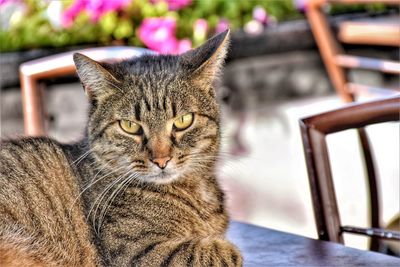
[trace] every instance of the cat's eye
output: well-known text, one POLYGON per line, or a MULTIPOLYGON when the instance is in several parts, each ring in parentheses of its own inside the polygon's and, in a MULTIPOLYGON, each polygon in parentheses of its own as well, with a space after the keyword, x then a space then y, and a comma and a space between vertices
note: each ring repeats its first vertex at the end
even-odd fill
POLYGON ((141 134, 142 130, 141 126, 138 124, 134 122, 127 120, 121 120, 120 119, 119 124, 121 128, 121 129, 130 134, 137 134, 135 135, 141 134))
POLYGON ((186 129, 191 126, 191 125, 193 121, 194 117, 193 113, 189 113, 187 114, 186 114, 177 118, 174 122, 174 127, 179 131, 185 130, 186 129))

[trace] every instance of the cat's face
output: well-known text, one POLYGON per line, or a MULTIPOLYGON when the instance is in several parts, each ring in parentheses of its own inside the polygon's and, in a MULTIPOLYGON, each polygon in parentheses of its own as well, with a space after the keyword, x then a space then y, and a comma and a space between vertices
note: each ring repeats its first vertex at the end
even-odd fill
POLYGON ((209 163, 212 155, 214 155, 218 147, 219 131, 218 125, 219 119, 217 105, 213 95, 200 89, 193 83, 189 81, 184 82, 181 77, 174 75, 165 75, 161 78, 152 73, 144 73, 137 79, 131 79, 119 85, 123 91, 115 93, 104 100, 99 102, 91 115, 89 123, 89 135, 91 139, 91 144, 98 159, 103 164, 110 162, 115 169, 119 168, 129 176, 130 170, 135 171, 137 178, 147 182, 166 183, 176 179, 189 171, 202 167, 204 163, 209 163))
POLYGON ((100 64, 81 55, 75 55, 74 59, 76 63, 79 75, 92 103, 88 123, 88 133, 90 145, 96 160, 102 168, 116 173, 122 179, 130 178, 151 183, 166 184, 192 173, 206 170, 213 166, 219 145, 219 112, 212 84, 226 51, 228 33, 226 32, 211 39, 204 45, 181 56, 147 56, 109 65, 100 64))

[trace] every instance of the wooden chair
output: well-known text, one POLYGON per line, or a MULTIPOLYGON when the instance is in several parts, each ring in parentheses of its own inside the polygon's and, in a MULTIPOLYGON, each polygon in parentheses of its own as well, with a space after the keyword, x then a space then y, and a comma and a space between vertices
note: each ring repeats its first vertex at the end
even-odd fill
MULTIPOLYGON (((323 10, 328 4, 357 4, 380 3, 389 5, 398 6, 399 0, 308 0, 307 12, 306 14, 321 55, 331 81, 337 93, 344 102, 352 102, 356 100, 358 96, 362 94, 383 95, 390 95, 399 93, 399 88, 389 88, 373 87, 368 85, 356 84, 350 81, 348 70, 356 68, 365 69, 391 74, 400 74, 400 65, 398 62, 373 58, 359 57, 351 55, 345 54, 344 50, 340 43, 368 45, 389 46, 399 47, 400 43, 400 24, 398 19, 392 20, 381 20, 347 21, 339 24, 337 37, 329 26, 327 17, 323 10)), ((372 208, 370 221, 372 227, 378 227, 379 223, 379 213, 377 199, 375 168, 373 164, 369 164, 368 173, 368 182, 370 186, 371 204, 372 208)), ((368 137, 364 129, 360 128, 358 132, 361 143, 363 156, 367 162, 372 162, 372 156, 368 137)), ((378 250, 379 244, 378 240, 373 238, 370 245, 371 250, 378 250)))
MULTIPOLYGON (((316 224, 319 239, 343 243, 343 233, 351 233, 365 235, 371 237, 371 249, 379 251, 379 238, 400 240, 400 232, 382 230, 380 223, 379 198, 373 159, 370 152, 368 157, 364 159, 368 177, 370 218, 371 228, 365 228, 349 226, 342 226, 336 198, 326 141, 327 135, 338 132, 350 129, 357 129, 362 132, 365 126, 378 123, 393 121, 399 121, 400 111, 400 96, 369 102, 352 104, 336 110, 309 117, 300 120, 300 125, 309 180, 316 224)), ((361 139, 361 143, 364 148, 366 140, 361 139)), ((366 135, 360 135, 362 138, 366 135)))
POLYGON ((116 46, 114 47, 102 47, 86 49, 63 53, 38 59, 21 64, 20 69, 20 78, 22 99, 23 103, 24 129, 26 135, 33 136, 45 136, 47 131, 46 114, 43 98, 43 90, 38 84, 40 80, 75 74, 76 69, 71 55, 76 52, 84 54, 97 61, 105 61, 109 62, 131 57, 135 56, 139 56, 145 53, 153 53, 152 51, 141 48, 116 46))
MULTIPOLYGON (((343 4, 357 4, 380 3, 397 6, 399 5, 399 0, 308 0, 307 12, 306 14, 321 55, 329 76, 338 95, 346 102, 351 102, 355 100, 357 95, 365 93, 374 94, 388 94, 392 93, 385 88, 357 84, 353 83, 349 80, 347 70, 355 68, 365 69, 398 75, 400 74, 400 63, 395 61, 385 60, 373 58, 361 57, 345 54, 344 50, 339 42, 351 44, 358 44, 400 47, 400 22, 398 17, 388 19, 356 21, 348 21, 340 23, 337 38, 330 27, 323 9, 326 5, 338 3, 343 4)), ((399 91, 399 88, 391 88, 392 91, 399 91)))

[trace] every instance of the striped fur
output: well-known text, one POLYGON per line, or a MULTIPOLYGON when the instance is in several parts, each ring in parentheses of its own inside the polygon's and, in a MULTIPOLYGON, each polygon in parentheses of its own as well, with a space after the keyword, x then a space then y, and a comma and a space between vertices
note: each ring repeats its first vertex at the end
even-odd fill
POLYGON ((26 255, 21 260, 30 261, 32 266, 242 266, 242 260, 239 251, 224 236, 228 223, 223 194, 214 175, 215 164, 218 157, 220 133, 219 124, 219 111, 212 85, 218 73, 227 49, 228 32, 225 32, 211 39, 202 46, 181 56, 146 56, 111 64, 100 64, 80 54, 74 56, 77 70, 90 101, 90 106, 86 138, 77 144, 61 145, 49 139, 28 139, 4 142, 0 156, 2 171, 0 179, 0 216, 0 248, 10 266, 14 266, 12 253, 26 255), (191 127, 179 132, 173 125, 175 119, 190 112, 195 116, 191 127), (118 121, 123 119, 135 122, 143 127, 140 135, 127 134, 119 126, 118 121), (152 162, 156 154, 170 157, 165 169, 161 169, 152 162))
POLYGON ((0 266, 97 266, 96 248, 91 244, 91 232, 84 219, 82 205, 78 202, 74 209, 69 210, 68 207, 73 205, 73 200, 78 196, 79 190, 75 175, 69 165, 64 152, 57 143, 48 139, 25 139, 25 140, 2 142, 0 153, 1 166, 0 173, 0 266))

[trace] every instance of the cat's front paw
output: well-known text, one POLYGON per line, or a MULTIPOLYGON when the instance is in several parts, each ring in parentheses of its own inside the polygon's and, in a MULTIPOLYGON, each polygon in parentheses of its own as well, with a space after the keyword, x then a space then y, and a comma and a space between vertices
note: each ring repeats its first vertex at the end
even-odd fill
POLYGON ((217 239, 208 241, 202 244, 203 249, 199 259, 199 266, 219 266, 240 267, 244 264, 239 250, 233 244, 226 240, 221 239, 217 239))

